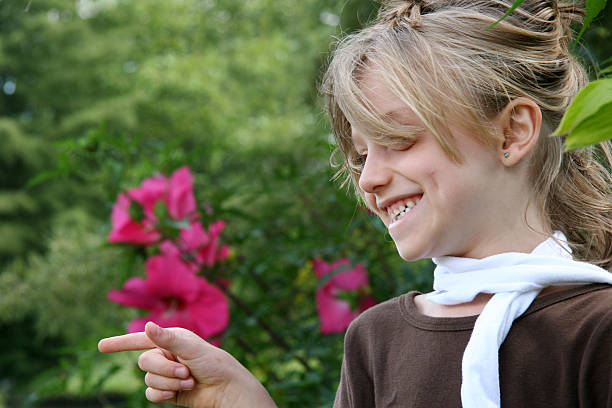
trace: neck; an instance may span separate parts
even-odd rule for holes
[[[486,305],[489,300],[493,295],[482,293],[476,296],[473,301],[456,305],[441,305],[428,300],[426,294],[419,294],[414,299],[415,306],[420,313],[427,316],[436,317],[453,318],[479,315]]]
[[[480,259],[490,256],[509,252],[530,253],[541,243],[552,236],[552,227],[538,212],[535,205],[529,205],[526,203],[523,205],[518,205],[519,211],[507,208],[504,215],[499,213],[495,215],[496,220],[489,220],[494,227],[489,230],[489,234],[484,240],[482,236],[476,238],[480,245],[473,245],[472,249],[460,254],[450,254],[456,256],[469,258]]]
[[[484,248],[466,257],[479,259],[498,254],[511,252],[526,253],[530,253],[540,244],[551,236],[553,232],[547,233],[537,232],[533,230],[525,230],[513,229],[504,234],[492,237]]]

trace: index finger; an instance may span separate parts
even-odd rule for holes
[[[99,351],[105,353],[135,350],[143,350],[155,348],[157,347],[147,336],[144,332],[138,332],[106,338],[99,341],[98,346]]]

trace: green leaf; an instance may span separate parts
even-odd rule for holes
[[[559,126],[551,136],[558,136],[571,133],[573,129],[580,125],[582,122],[596,113],[605,105],[612,102],[612,79],[603,79],[592,82],[580,91],[571,103],[563,117]]]
[[[598,76],[603,77],[605,77],[612,73],[612,66],[610,66],[603,69],[602,69],[598,72]]]
[[[177,229],[177,230],[189,228],[191,224],[188,218],[183,219],[179,220],[175,220],[168,218],[166,218],[163,223],[166,227],[167,226]]]
[[[606,0],[586,0],[586,6],[585,19],[581,29],[575,41],[578,42],[584,33],[587,28],[595,17],[605,8],[606,4]]]
[[[154,209],[154,213],[157,218],[160,222],[163,222],[168,216],[168,210],[166,205],[163,201],[159,201],[155,203]]]
[[[612,95],[610,95],[610,102],[600,108],[597,112],[581,122],[572,130],[565,142],[565,151],[579,148],[612,139]]]
[[[50,179],[55,178],[63,174],[60,170],[55,169],[51,170],[40,172],[30,179],[28,181],[25,187],[27,190],[46,181]]]
[[[130,200],[129,212],[130,218],[134,221],[139,222],[143,220],[144,218],[144,210],[141,204],[138,202],[134,200]]]
[[[526,0],[515,0],[510,8],[501,18],[492,24],[486,27],[484,27],[488,29],[493,27],[503,20],[509,15]]]
[[[348,302],[352,310],[355,310],[359,308],[360,293],[356,290],[339,290],[335,297],[336,299],[341,300]]]
[[[610,57],[600,63],[600,66],[603,66],[609,63],[612,63],[612,57]]]

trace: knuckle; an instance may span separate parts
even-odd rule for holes
[[[183,336],[189,336],[193,333],[187,329],[183,328],[176,328],[176,333],[180,333]]]
[[[157,338],[158,338],[160,342],[155,344],[157,344],[159,348],[160,347],[166,348],[167,347],[167,343],[170,341],[172,333],[170,329],[168,328],[162,328],[162,329],[159,333]]]

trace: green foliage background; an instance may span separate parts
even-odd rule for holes
[[[161,0],[2,0],[0,4],[0,334],[0,406],[29,406],[57,396],[86,397],[100,405],[145,405],[133,354],[107,357],[96,352],[98,338],[121,333],[137,312],[106,301],[106,291],[120,287],[127,277],[143,273],[142,259],[126,249],[106,244],[111,206],[119,192],[158,172],[167,174],[186,163],[196,173],[195,194],[204,214],[208,205],[215,211],[209,217],[228,221],[223,239],[233,247],[233,257],[222,268],[232,281],[231,291],[240,302],[232,305],[231,323],[222,344],[264,382],[280,406],[330,407],[338,380],[342,349],[342,335],[321,336],[313,298],[317,283],[308,261],[317,256],[331,261],[345,256],[368,266],[374,294],[380,302],[411,289],[426,290],[431,285],[430,262],[402,263],[382,225],[357,205],[354,198],[331,182],[329,129],[315,88],[333,37],[361,26],[374,12],[377,3],[364,0]],[[577,50],[593,68],[612,55],[610,4],[585,37],[586,46]],[[116,404],[107,396],[115,391],[126,397]]]

